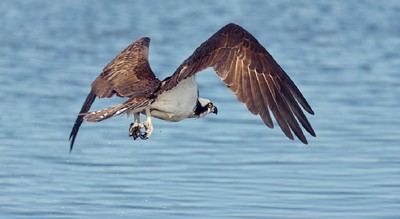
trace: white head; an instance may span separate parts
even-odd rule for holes
[[[201,98],[198,98],[197,104],[194,110],[195,117],[202,118],[210,113],[214,113],[216,114],[218,113],[218,109],[217,108],[210,100]]]

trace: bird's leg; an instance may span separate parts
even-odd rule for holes
[[[140,114],[138,113],[134,113],[134,123],[131,123],[130,126],[129,131],[129,135],[131,138],[132,136],[135,141],[137,138],[142,136],[141,132],[141,128],[144,126],[141,124],[140,123]]]
[[[146,116],[146,120],[143,124],[143,125],[146,130],[146,132],[142,135],[140,136],[142,140],[148,139],[151,135],[153,131],[153,128],[151,120],[151,116],[150,107],[146,107],[145,110]]]

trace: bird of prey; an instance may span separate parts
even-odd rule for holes
[[[307,101],[294,83],[264,47],[248,31],[236,24],[230,23],[223,27],[197,48],[176,70],[172,75],[161,81],[156,76],[148,64],[148,52],[150,39],[146,37],[139,39],[131,44],[106,65],[101,73],[93,82],[89,93],[77,117],[69,137],[71,151],[81,124],[84,120],[90,122],[98,122],[122,114],[134,114],[134,122],[130,125],[129,134],[134,139],[148,139],[153,132],[152,117],[175,122],[188,118],[202,118],[211,113],[217,114],[217,108],[210,100],[200,97],[195,74],[211,66],[225,84],[248,109],[252,114],[260,116],[266,126],[273,128],[274,124],[271,118],[270,111],[286,136],[293,140],[293,132],[304,145],[308,143],[299,124],[300,123],[306,131],[315,137],[315,132],[302,110],[301,107],[310,114],[314,113]],[[109,98],[115,95],[119,97],[128,98],[124,103],[97,111],[89,112],[91,106],[96,98]],[[144,123],[140,123],[140,113],[146,116]]]

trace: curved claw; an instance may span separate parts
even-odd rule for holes
[[[139,137],[142,138],[141,127],[138,125],[136,125],[133,123],[130,124],[129,133],[129,137],[133,137],[134,141],[135,140]]]
[[[147,133],[143,133],[145,134],[140,134],[140,136],[139,137],[143,140],[147,140],[148,138],[148,137]]]

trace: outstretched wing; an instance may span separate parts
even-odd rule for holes
[[[298,103],[310,114],[315,114],[299,90],[290,78],[267,51],[251,34],[241,27],[235,24],[228,24],[222,28],[197,48],[191,56],[182,63],[171,77],[164,81],[161,88],[158,93],[168,90],[174,87],[181,81],[208,67],[212,67],[221,79],[236,96],[238,100],[245,104],[251,113],[256,115],[260,115],[264,122],[268,127],[273,128],[273,123],[269,111],[271,111],[280,127],[287,137],[294,140],[292,132],[304,143],[307,144],[307,140],[300,127],[298,121],[313,136],[315,136],[315,132],[303,112]]]
[[[92,84],[92,87],[77,117],[70,134],[69,140],[71,141],[70,150],[72,150],[74,142],[80,127],[84,119],[91,121],[100,121],[133,108],[148,104],[152,101],[148,98],[159,86],[161,82],[152,71],[148,62],[148,51],[150,40],[147,36],[136,41],[131,44],[113,59],[110,63],[106,65],[102,72],[95,80]],[[113,96],[115,94],[121,97],[130,97],[130,99],[122,104],[89,114],[87,114],[96,97],[103,98],[108,98]]]

